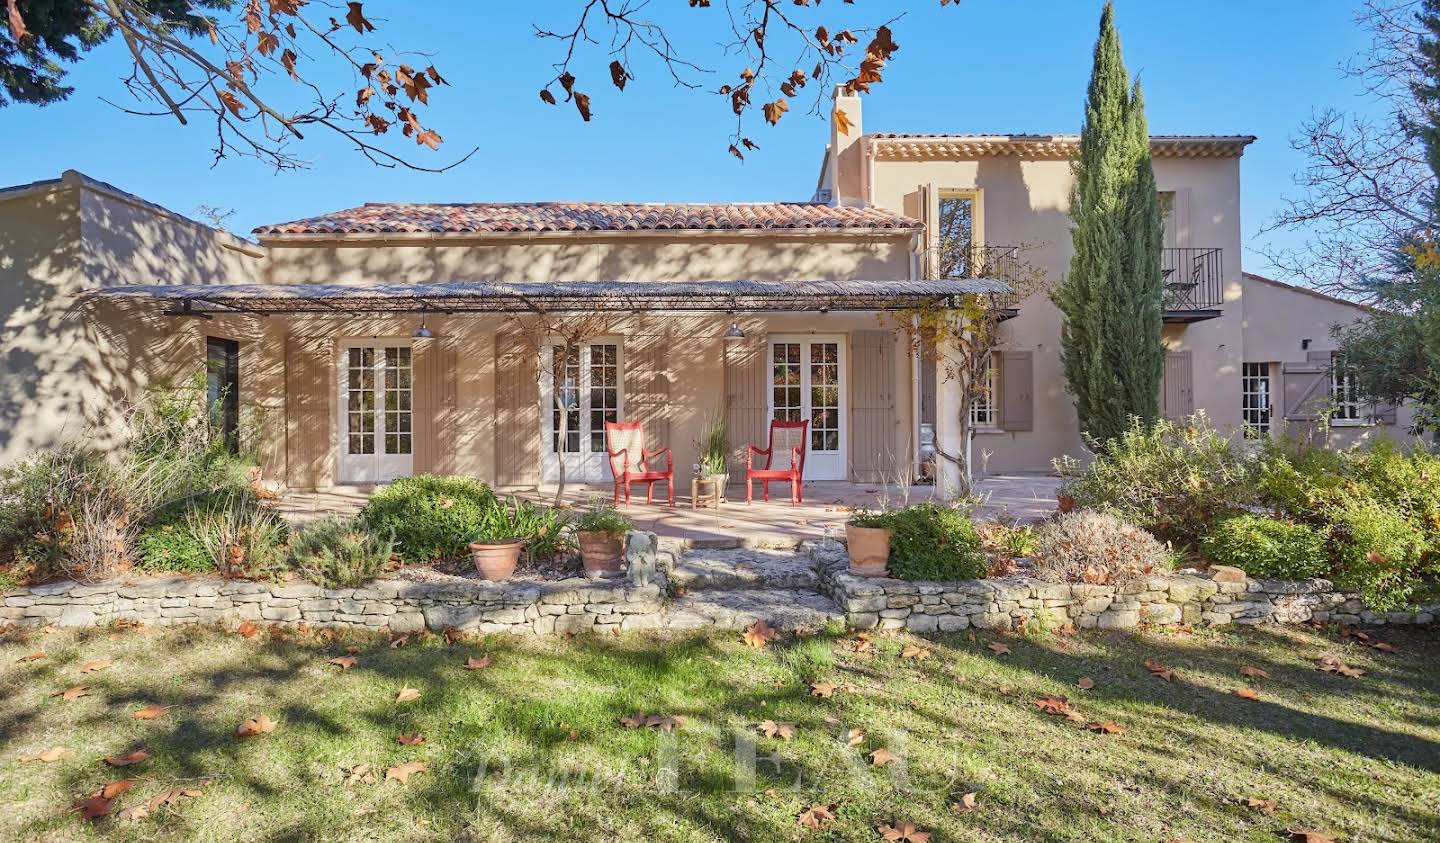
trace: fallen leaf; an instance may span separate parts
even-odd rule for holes
[[[129,779],[123,779],[110,782],[103,786],[101,790],[97,793],[97,796],[108,800],[112,800],[130,789],[135,782]]]
[[[421,761],[413,761],[393,767],[387,768],[385,772],[385,781],[396,780],[402,783],[406,783],[410,775],[427,772],[427,768],[425,762]]]
[[[844,642],[844,646],[853,653],[863,653],[873,651],[873,644],[868,634],[862,633],[854,638]]]
[[[1086,676],[1080,678],[1077,683],[1077,687],[1084,690],[1089,690],[1096,687],[1096,682],[1090,677]]]
[[[887,765],[900,759],[886,748],[880,748],[869,753],[873,766],[879,767]]]
[[[998,642],[988,644],[988,648],[997,654],[1002,655],[1010,654],[1010,649],[1008,645]]]
[[[464,633],[453,626],[448,626],[444,628],[443,633],[447,645],[452,645],[464,639]]]
[[[1051,695],[1039,700],[1033,702],[1042,712],[1053,715],[1065,715],[1070,709],[1067,698],[1062,696]]]
[[[655,728],[665,732],[669,732],[684,725],[687,720],[682,716],[656,715],[649,715],[645,721],[646,727]]]
[[[1158,661],[1152,658],[1147,658],[1143,664],[1146,669],[1151,675],[1168,682],[1174,681],[1174,672]]]
[[[124,755],[109,756],[104,759],[106,764],[117,767],[131,766],[142,762],[148,759],[149,755],[144,749],[136,750]]]
[[[1377,641],[1367,645],[1376,650],[1387,653],[1394,653],[1399,651],[1399,647],[1390,643],[1381,641]]]
[[[920,830],[913,822],[905,821],[895,826],[885,824],[877,828],[883,840],[901,843],[928,843],[931,837],[931,832]]]
[[[153,812],[164,806],[177,802],[183,798],[194,798],[201,795],[201,791],[197,789],[185,788],[172,788],[156,795],[145,803],[148,812]]]
[[[109,814],[112,806],[112,799],[101,796],[92,796],[76,802],[73,809],[79,813],[83,819],[99,819]]]
[[[344,784],[348,787],[359,783],[370,784],[375,783],[376,778],[368,764],[357,764],[347,770],[347,777]]]
[[[1234,690],[1234,694],[1238,697],[1250,700],[1259,700],[1259,694],[1253,689],[1247,686],[1243,686]]]
[[[421,696],[421,692],[417,689],[408,687],[403,687],[398,693],[395,700],[396,704],[415,700]]]
[[[1249,678],[1270,679],[1269,674],[1264,670],[1250,666],[1242,666],[1239,670],[1240,674]]]
[[[848,731],[847,742],[848,746],[854,746],[862,744],[866,739],[866,733],[862,730],[858,728],[853,728]]]
[[[969,813],[974,811],[977,807],[977,793],[973,792],[969,792],[962,795],[959,801],[952,804],[952,810],[958,813]]]
[[[358,661],[354,656],[342,656],[327,660],[327,664],[335,665],[339,667],[343,673],[356,665]]]
[[[58,696],[67,701],[76,699],[88,695],[91,688],[91,686],[78,685],[61,691],[53,692],[50,696]]]
[[[797,821],[803,826],[813,829],[819,829],[827,822],[834,819],[834,810],[836,805],[832,803],[827,805],[813,805],[798,816]]]
[[[424,737],[418,734],[412,735],[401,734],[397,738],[398,743],[402,745],[413,746],[423,744],[425,741]]]
[[[838,687],[833,683],[826,681],[824,682],[815,682],[810,685],[810,695],[814,697],[823,698],[831,698]]]
[[[1267,814],[1274,814],[1278,808],[1276,801],[1251,797],[1246,800],[1246,806],[1250,808],[1255,809]]]
[[[71,751],[63,747],[53,747],[35,754],[19,758],[20,763],[39,762],[43,762],[47,763],[57,761]]]
[[[117,816],[128,821],[138,821],[147,817],[150,812],[147,805],[142,803],[131,808],[121,811]]]
[[[628,729],[633,729],[641,727],[645,725],[645,715],[637,713],[620,718],[620,724]]]
[[[778,723],[772,720],[765,720],[760,724],[758,728],[766,737],[773,738],[778,737],[784,741],[790,741],[796,733],[796,725],[793,723]]]
[[[912,659],[920,661],[928,659],[932,654],[930,650],[915,644],[912,644],[905,647],[900,654],[902,659]]]
[[[91,673],[101,671],[110,668],[114,663],[110,660],[95,660],[83,663],[79,669],[81,673]]]
[[[1337,843],[1338,839],[1335,835],[1317,830],[1304,828],[1290,828],[1286,830],[1292,840],[1298,843]]]
[[[1350,678],[1358,678],[1364,675],[1364,670],[1348,666],[1344,661],[1334,654],[1324,654],[1318,658],[1318,669],[1324,672],[1340,674]]]
[[[771,641],[778,637],[778,633],[763,620],[758,620],[744,630],[742,637],[746,644],[757,649],[762,649]]]
[[[46,653],[42,651],[37,651],[21,658],[16,663],[21,663],[34,662],[46,658]]]
[[[244,721],[237,730],[237,736],[244,738],[257,736],[274,732],[275,725],[266,714],[259,714]]]
[[[152,705],[138,710],[132,713],[133,718],[144,720],[153,720],[166,714],[173,706]]]
[[[468,670],[474,671],[483,669],[489,667],[492,663],[492,658],[489,654],[485,654],[481,658],[477,659],[473,657],[468,658],[464,666]]]
[[[390,641],[389,647],[393,649],[398,649],[406,645],[410,641],[411,635],[407,633],[399,636]]]
[[[1123,725],[1112,721],[1098,722],[1088,723],[1087,728],[1092,731],[1102,734],[1123,734],[1128,728]]]
[[[253,638],[258,634],[259,630],[256,624],[249,621],[245,621],[238,626],[236,632],[243,637],[248,638]]]

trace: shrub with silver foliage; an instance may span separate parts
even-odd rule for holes
[[[1036,577],[1046,581],[1122,585],[1169,568],[1169,553],[1149,532],[1124,522],[1111,514],[1082,510],[1065,514],[1038,527],[1034,539],[1033,572]]]

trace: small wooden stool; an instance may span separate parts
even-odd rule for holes
[[[700,485],[701,481],[699,477],[692,477],[691,490],[691,501],[692,509],[699,508],[714,508],[718,510],[724,498],[725,486],[724,482],[714,481],[710,482],[711,492],[702,498],[700,494]]]

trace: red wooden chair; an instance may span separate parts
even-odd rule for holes
[[[604,424],[610,468],[615,481],[614,502],[619,505],[623,486],[625,505],[629,504],[631,483],[644,482],[647,486],[647,504],[652,502],[653,483],[664,480],[668,484],[668,504],[674,507],[673,456],[669,447],[648,452],[644,447],[644,432],[640,422],[610,422]],[[664,470],[655,470],[650,467],[650,459],[664,453],[667,465]]]
[[[752,483],[756,480],[762,481],[763,500],[769,502],[768,484],[772,481],[788,481],[791,485],[791,501],[793,506],[804,501],[802,487],[809,421],[784,421],[771,419],[769,430],[769,447],[762,449],[752,444],[747,446],[746,478],[747,482],[747,505],[753,501]],[[783,456],[788,456],[788,465],[777,468],[776,453],[778,449]],[[764,466],[759,468],[754,467],[755,454],[765,454]]]

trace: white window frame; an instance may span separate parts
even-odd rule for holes
[[[814,409],[811,400],[813,346],[819,344],[834,344],[837,351],[839,434],[837,449],[832,451],[816,451],[812,446],[812,436],[806,436],[805,480],[848,480],[849,460],[849,430],[850,426],[849,397],[850,379],[847,335],[841,334],[779,334],[768,337],[766,370],[767,398],[766,424],[775,417],[775,402],[773,378],[774,347],[781,344],[799,344],[801,348],[800,362],[801,380],[801,418],[812,418]],[[813,425],[808,433],[814,434]]]
[[[1368,409],[1368,405],[1359,399],[1358,384],[1358,377],[1354,369],[1345,366],[1339,352],[1332,354],[1330,373],[1330,399],[1332,407],[1330,418],[1330,425],[1340,427],[1352,427],[1373,425],[1374,421]]]
[[[1271,436],[1274,428],[1274,383],[1271,362],[1242,362],[1242,393],[1241,416],[1247,438],[1261,439]]]
[[[977,385],[981,388],[973,390],[969,421],[971,430],[977,432],[986,432],[999,430],[999,417],[998,394],[1000,375],[998,371],[997,355],[992,354],[985,369],[982,383]]]
[[[336,342],[333,364],[336,377],[334,385],[337,414],[335,421],[333,447],[336,458],[335,472],[339,483],[354,484],[383,483],[414,474],[414,454],[419,444],[415,424],[416,417],[415,348],[413,339],[404,337],[378,337],[374,338],[343,338]],[[376,370],[375,405],[372,411],[375,416],[376,431],[370,435],[376,437],[376,451],[371,454],[349,454],[348,365],[349,351],[356,348],[372,348],[377,352],[373,366]],[[386,382],[389,370],[384,365],[384,348],[397,347],[409,349],[410,401],[409,415],[410,427],[408,431],[387,431],[385,402]],[[410,453],[392,454],[384,452],[386,432],[409,434]]]
[[[612,475],[601,429],[601,451],[589,451],[591,437],[589,397],[592,367],[586,361],[592,346],[614,345],[616,350],[617,384],[616,421],[626,421],[626,380],[625,349],[622,337],[606,336],[592,338],[578,346],[581,363],[578,390],[581,400],[579,439],[582,449],[577,452],[558,452],[552,448],[556,433],[553,396],[553,370],[549,361],[555,347],[564,345],[563,340],[557,339],[547,343],[540,353],[546,357],[541,367],[540,396],[541,475],[543,483],[556,483],[559,478],[559,459],[566,459],[566,482],[602,482],[610,480]]]

